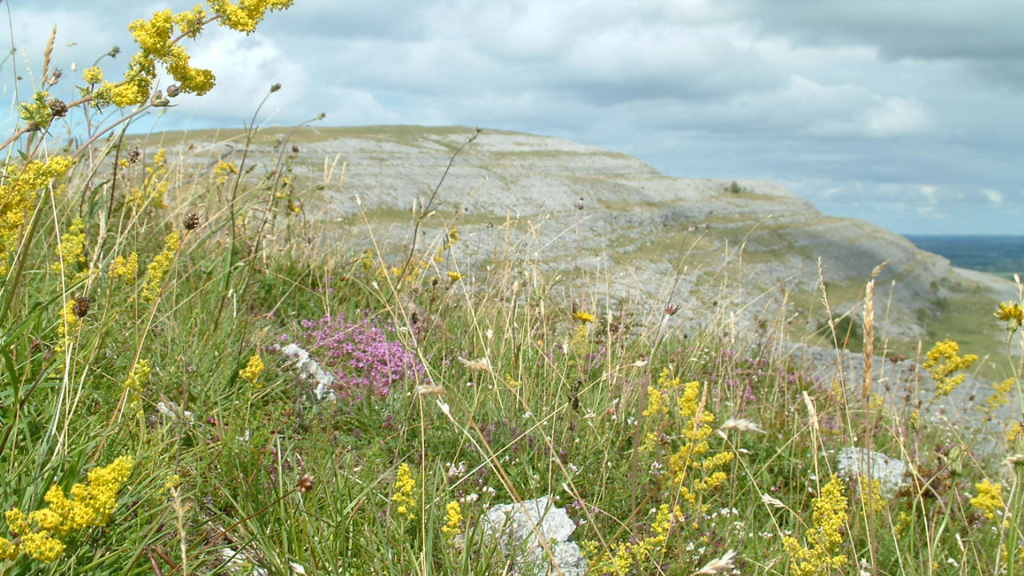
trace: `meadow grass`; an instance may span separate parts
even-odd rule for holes
[[[484,532],[481,518],[490,506],[550,495],[571,517],[592,574],[1019,574],[1022,496],[1019,423],[994,452],[981,452],[964,430],[927,420],[916,408],[920,396],[899,407],[880,401],[881,382],[839,384],[810,374],[791,353],[786,322],[738,329],[726,309],[716,310],[699,333],[679,328],[673,302],[611,304],[600,296],[603,278],[572,269],[556,281],[532,258],[511,247],[485,271],[460,267],[459,215],[408,253],[323,244],[333,231],[305,216],[302,206],[319,192],[288,177],[294,142],[283,140],[273,166],[225,160],[211,164],[151,147],[131,148],[116,130],[80,148],[46,132],[60,120],[33,108],[8,146],[3,187],[5,274],[0,300],[0,508],[0,575],[55,574],[506,574],[512,558]],[[901,488],[889,493],[865,476],[839,476],[837,455],[846,448],[874,449],[910,463]],[[281,347],[296,343],[336,379],[328,399],[318,399]],[[1012,346],[1019,346],[1020,304],[1000,309]],[[149,92],[141,101],[120,102],[130,115],[162,102]],[[936,386],[925,372],[895,385]],[[66,156],[74,166],[29,177]],[[1019,378],[999,401],[1020,402]],[[226,11],[218,17],[246,30],[240,15]],[[991,302],[976,322],[996,322]],[[323,181],[342,186],[340,171],[323,174]],[[255,126],[235,140],[260,142]],[[368,214],[360,231],[374,241]],[[870,335],[871,314],[861,320]]]

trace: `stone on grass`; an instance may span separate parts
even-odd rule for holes
[[[840,452],[838,459],[838,467],[841,475],[853,481],[859,481],[860,476],[870,476],[872,481],[878,480],[880,493],[882,497],[887,499],[894,495],[905,482],[904,478],[908,470],[907,465],[901,460],[888,457],[884,454],[862,448],[846,448]]]
[[[487,511],[482,521],[484,531],[489,538],[496,539],[502,552],[508,555],[512,574],[519,576],[583,576],[586,571],[586,561],[577,544],[569,539],[576,527],[563,508],[553,507],[551,496],[546,496],[529,501],[494,506]],[[542,542],[547,542],[550,554]]]
[[[323,369],[319,363],[311,359],[307,351],[292,342],[291,344],[279,348],[280,352],[289,357],[295,359],[295,367],[299,369],[300,376],[311,380],[316,383],[314,394],[318,400],[329,399],[336,399],[331,389],[334,382],[334,376]]]

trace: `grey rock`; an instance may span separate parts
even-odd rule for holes
[[[277,348],[281,353],[295,360],[294,364],[302,377],[309,379],[316,383],[314,394],[318,400],[329,399],[334,400],[335,396],[331,390],[334,380],[333,375],[323,369],[320,364],[311,358],[308,352],[292,342],[284,347]]]
[[[906,482],[905,477],[908,471],[908,466],[901,460],[889,457],[882,453],[861,448],[846,448],[838,455],[838,466],[840,475],[855,481],[864,476],[879,481],[879,490],[882,497],[887,499],[893,496]]]
[[[516,504],[495,505],[487,511],[481,522],[486,535],[497,540],[502,551],[511,556],[510,564],[516,576],[582,576],[586,571],[586,561],[577,544],[569,539],[576,527],[564,510],[553,506],[550,495]],[[546,541],[550,550],[550,555],[544,545]]]

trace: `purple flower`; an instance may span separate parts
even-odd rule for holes
[[[393,384],[406,379],[424,377],[425,369],[413,353],[397,340],[388,341],[387,335],[394,330],[378,327],[365,315],[361,320],[351,321],[342,313],[332,318],[328,315],[316,321],[302,321],[302,327],[306,329],[303,339],[310,351],[335,376],[335,385],[344,393],[357,393],[369,392],[385,397]]]

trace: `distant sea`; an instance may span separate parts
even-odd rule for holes
[[[986,272],[1010,279],[1016,273],[1024,277],[1024,236],[979,235],[975,236],[957,235],[904,235],[920,249],[938,254],[950,260],[954,266]]]

